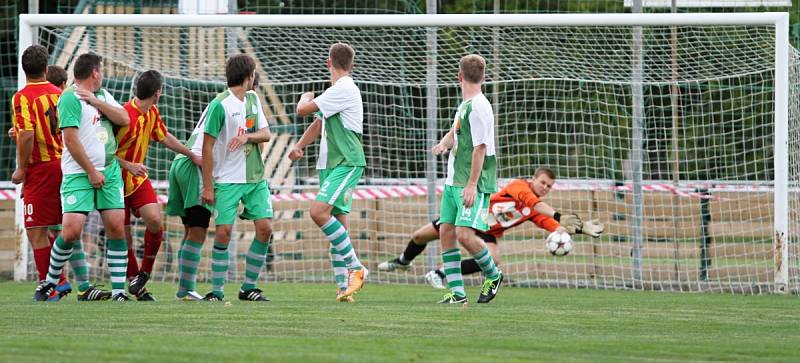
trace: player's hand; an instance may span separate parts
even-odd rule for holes
[[[197,166],[202,168],[202,157],[195,154],[192,154],[191,159],[193,163]]]
[[[472,208],[474,203],[477,192],[476,185],[467,184],[464,188],[462,192],[462,198],[463,204],[465,208]]]
[[[448,148],[442,144],[441,143],[437,143],[432,149],[433,156],[434,155],[441,155],[447,152],[448,150]]]
[[[15,143],[16,141],[17,135],[16,128],[13,127],[8,130],[8,135],[12,141],[13,142]]]
[[[127,172],[128,171],[135,176],[140,177],[146,176],[148,172],[148,169],[146,165],[139,163],[129,163],[126,168]]]
[[[567,229],[568,233],[571,234],[579,233],[583,223],[581,219],[577,214],[568,213],[566,214],[561,214],[558,221],[561,226]]]
[[[306,92],[301,95],[300,100],[310,101],[314,99],[314,92],[312,91],[308,91],[310,92]]]
[[[296,161],[303,157],[305,152],[301,149],[297,147],[293,147],[290,151],[288,155],[289,159],[292,161]]]
[[[93,106],[98,104],[101,101],[93,94],[95,93],[79,88],[76,87],[75,94],[82,100],[88,103]]]
[[[248,139],[248,134],[244,134],[234,137],[228,145],[229,151],[235,151],[247,143]]]
[[[100,172],[96,170],[93,171],[88,173],[88,177],[91,185],[96,189],[99,189],[103,187],[105,180],[105,179],[104,175]]]
[[[604,226],[598,219],[587,221],[582,223],[582,227],[580,229],[580,233],[596,238],[602,234],[604,230]]]
[[[205,204],[212,205],[216,204],[215,203],[215,197],[213,188],[204,188],[201,194],[201,202]]]
[[[25,178],[26,170],[18,168],[16,168],[12,175],[11,180],[13,184],[18,184],[23,183]]]

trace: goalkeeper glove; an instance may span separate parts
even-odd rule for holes
[[[600,236],[604,230],[604,226],[598,219],[583,222],[581,228],[577,232],[596,238]]]
[[[567,213],[569,214],[562,214],[557,211],[554,215],[554,219],[571,234],[579,233],[583,223],[579,216],[575,214]]]

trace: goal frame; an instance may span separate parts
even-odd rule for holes
[[[789,193],[788,121],[789,91],[789,14],[785,12],[764,12],[760,13],[681,13],[659,14],[431,14],[409,15],[183,15],[157,14],[23,14],[19,15],[18,52],[19,57],[26,48],[34,43],[37,26],[125,26],[148,27],[180,26],[193,27],[435,27],[458,26],[531,26],[544,27],[567,26],[710,26],[752,25],[773,26],[775,31],[774,70],[774,198],[774,292],[788,292],[789,274]],[[14,281],[26,280],[27,272],[29,243],[24,229],[23,206],[21,198],[17,197],[15,208],[15,224],[19,242],[17,247],[14,271]],[[24,87],[26,79],[19,60],[18,88]]]

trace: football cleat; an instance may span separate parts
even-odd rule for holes
[[[467,304],[468,300],[466,296],[459,296],[452,293],[447,293],[449,294],[444,295],[443,299],[438,302],[441,304]]]
[[[445,289],[443,276],[440,275],[438,270],[430,270],[425,276],[425,280],[435,289]]]
[[[130,301],[130,299],[125,292],[121,292],[119,293],[118,293],[111,298],[111,300],[116,301]]]
[[[497,279],[493,280],[487,278],[484,282],[481,289],[481,293],[477,302],[478,303],[489,303],[493,299],[494,299],[498,291],[503,280],[503,275],[501,271]]]
[[[111,292],[100,289],[90,285],[88,289],[82,292],[79,292],[77,296],[78,301],[91,301],[108,300],[111,296]]]
[[[406,271],[410,268],[411,264],[404,264],[400,262],[399,258],[394,258],[394,259],[380,263],[378,266],[378,270],[381,271],[392,272],[390,271],[401,270]]]
[[[140,294],[136,295],[137,301],[157,301],[154,297],[150,292],[145,289],[141,290],[140,289]]]
[[[255,289],[250,289],[245,291],[240,289],[238,296],[239,300],[246,301],[259,301],[266,302],[270,300],[263,295],[263,291],[257,288],[253,288]]]
[[[43,280],[39,284],[36,288],[34,293],[33,300],[36,301],[48,301],[52,295],[57,294],[55,288],[56,290],[56,285],[47,281]]]
[[[58,294],[59,295],[59,299],[64,297],[71,293],[72,292],[72,288],[71,283],[67,280],[62,280],[56,285],[55,290]]]
[[[340,302],[348,302],[352,303],[355,302],[355,301],[352,295],[345,295],[345,290],[338,290],[336,300]]]
[[[200,301],[204,299],[202,295],[201,295],[195,291],[186,291],[184,296],[179,296],[179,294],[176,294],[176,299],[183,301]]]
[[[141,271],[132,279],[130,281],[128,290],[132,295],[139,296],[144,288],[150,277],[150,276],[147,272]]]
[[[206,301],[210,301],[214,302],[223,301],[223,297],[221,297],[216,294],[213,291],[208,293],[203,298],[202,300]]]
[[[342,296],[350,296],[358,292],[362,288],[369,273],[368,269],[365,267],[363,267],[359,270],[348,270],[348,287]]]

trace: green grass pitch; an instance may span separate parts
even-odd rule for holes
[[[477,362],[552,361],[590,362],[649,361],[679,361],[800,362],[800,301],[797,296],[754,296],[622,291],[504,288],[493,302],[487,305],[471,304],[466,308],[433,304],[442,294],[425,286],[367,285],[353,304],[335,302],[333,284],[270,284],[265,289],[272,302],[260,304],[232,300],[230,304],[174,301],[174,284],[153,284],[150,288],[160,300],[155,303],[77,302],[74,295],[59,303],[31,303],[34,283],[0,283],[0,362],[145,362],[272,361],[311,362],[343,361],[352,362]],[[476,286],[467,289],[472,300],[477,298]],[[226,288],[231,298],[237,286],[230,284]]]

